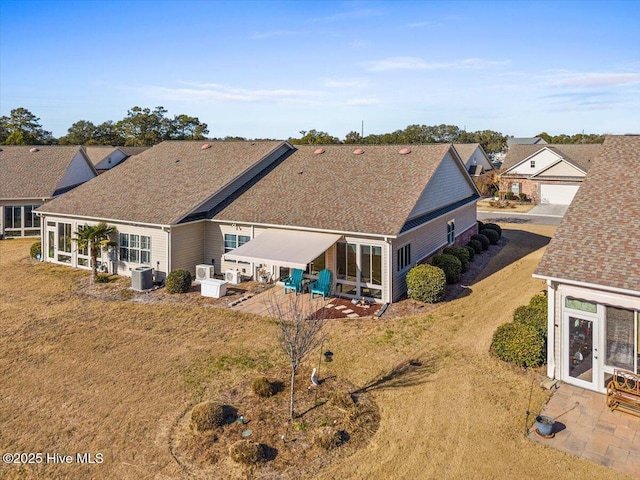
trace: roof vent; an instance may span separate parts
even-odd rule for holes
[[[411,150],[408,148],[402,148],[399,152],[399,154],[403,155],[407,155],[407,154],[411,153]]]
[[[364,150],[360,148],[353,150],[353,154],[358,155],[360,155],[364,153]]]
[[[203,150],[211,148],[211,144],[210,143],[206,143],[202,145],[201,148]]]
[[[34,147],[29,150],[32,153],[38,152],[39,150],[38,148]]]
[[[323,148],[317,148],[314,152],[314,154],[321,154],[325,153],[325,149]]]

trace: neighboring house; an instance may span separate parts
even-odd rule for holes
[[[311,279],[323,268],[332,270],[336,293],[353,298],[366,297],[383,303],[397,300],[406,290],[406,271],[451,244],[466,242],[476,230],[476,201],[480,196],[456,151],[449,145],[375,146],[292,146],[286,142],[215,142],[203,150],[202,142],[163,142],[41,209],[46,225],[43,237],[46,261],[87,267],[87,257],[66,244],[67,234],[86,223],[105,221],[119,229],[117,254],[102,258],[116,274],[130,275],[130,270],[145,265],[155,268],[157,278],[163,278],[169,270],[186,269],[194,273],[198,264],[211,264],[217,275],[232,270],[245,277],[258,277],[257,273],[269,273],[274,280],[286,275],[290,268],[304,268]]]
[[[479,143],[474,143],[472,144],[454,144],[454,146],[469,173],[473,177],[477,177],[490,170],[495,170],[489,158],[482,147]]]
[[[640,374],[640,227],[640,176],[628,174],[637,170],[640,165],[640,136],[609,136],[602,146],[601,151],[548,246],[533,277],[546,280],[549,301],[547,367],[547,376],[591,390],[602,392],[616,367]]]
[[[95,177],[97,173],[83,148],[76,146],[9,146],[1,145],[0,153],[0,237],[40,236],[40,218],[33,212],[36,208],[55,197]]]
[[[83,146],[87,155],[96,169],[98,171],[97,165],[100,161],[114,151],[115,147],[111,146],[97,145],[91,145],[89,146]]]
[[[569,205],[588,171],[592,160],[601,150],[601,144],[555,144],[541,145],[513,145],[508,151],[500,178],[500,191],[505,192],[510,192],[516,195],[524,194],[536,204],[554,204]]]
[[[131,269],[146,266],[154,268],[156,280],[162,280],[170,270],[187,269],[194,273],[196,264],[209,263],[211,257],[203,257],[202,238],[194,238],[193,224],[201,224],[209,212],[263,170],[294,148],[286,142],[279,141],[259,142],[215,142],[211,143],[178,141],[166,141],[132,157],[118,167],[107,171],[90,182],[43,206],[38,211],[42,216],[42,227],[44,261],[88,268],[88,252],[76,250],[72,241],[73,234],[85,224],[93,224],[103,221],[117,227],[119,234],[114,239],[120,246],[101,257],[101,267],[122,275],[131,275]]]
[[[111,147],[111,151],[101,158],[101,159],[95,166],[99,173],[103,173],[104,171],[109,170],[123,162],[132,156],[137,155],[145,151],[151,147],[138,147],[123,146],[119,147]]]
[[[508,137],[507,140],[507,147],[509,148],[515,145],[545,145],[548,143],[540,137],[522,137],[518,138],[514,137]]]
[[[361,147],[345,145],[315,146],[296,146],[297,151],[213,216],[213,223],[207,228],[214,243],[207,245],[209,256],[216,257],[223,251],[222,268],[240,268],[250,275],[259,268],[277,278],[287,275],[289,268],[304,268],[309,278],[314,278],[321,269],[328,269],[333,273],[334,293],[350,298],[366,298],[380,302],[396,302],[406,291],[406,274],[411,267],[425,261],[448,245],[466,243],[476,230],[476,204],[479,194],[458,155],[451,145],[379,146],[369,145]]]

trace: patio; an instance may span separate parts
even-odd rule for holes
[[[582,458],[590,460],[635,478],[640,478],[640,418],[620,411],[611,411],[607,408],[605,395],[567,384],[560,383],[556,391],[540,413],[556,419],[553,432],[555,436],[549,439],[544,438],[537,434],[534,425],[529,432],[528,438],[548,446]]]

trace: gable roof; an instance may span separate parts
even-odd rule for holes
[[[640,198],[640,176],[628,174],[640,168],[640,136],[611,136],[606,139],[599,156],[595,160],[544,254],[534,274],[545,278],[563,279],[572,282],[583,283],[636,292],[640,294]]]
[[[510,147],[514,145],[522,145],[520,144],[532,145],[539,144],[537,145],[548,144],[545,140],[540,137],[522,137],[518,138],[514,137],[508,137],[507,140],[507,146]]]
[[[131,156],[139,154],[147,150],[152,147],[145,147],[125,146],[121,146],[116,148],[122,152],[127,156]]]
[[[599,154],[602,144],[548,144],[546,145],[515,145],[510,148],[506,155],[502,168],[505,173],[510,169],[542,150],[547,149],[559,155],[567,161],[583,171],[587,172],[593,159]]]
[[[51,146],[47,145],[29,146],[11,146],[1,145],[0,150],[0,199],[13,199],[50,198],[57,194],[58,187],[68,169],[79,150],[95,175],[95,170],[82,148],[78,146]]]
[[[214,220],[254,223],[254,224],[288,226],[331,231],[392,235],[399,234],[430,179],[447,154],[451,152],[455,162],[461,163],[450,144],[431,145],[367,145],[360,147],[352,145],[330,145],[324,146],[296,145],[297,150],[213,216]],[[462,164],[459,169],[477,193]],[[411,150],[405,155],[398,153],[403,147]],[[358,149],[364,150],[363,154],[353,154]]]
[[[85,151],[94,166],[96,165],[103,159],[108,155],[116,149],[112,146],[92,145],[90,146],[84,146]]]
[[[223,188],[286,142],[279,141],[253,142],[210,142],[210,148],[203,149],[203,141],[165,141],[123,162],[118,168],[109,170],[98,177],[40,207],[39,211],[112,221],[117,220],[148,224],[167,225],[175,224]]]
[[[474,153],[478,150],[484,158],[483,162],[481,161],[482,164],[490,169],[494,168],[489,158],[484,150],[481,145],[482,144],[477,143],[461,144],[455,143],[457,144],[452,144],[458,153],[463,163],[467,166],[467,163],[472,157]],[[468,165],[469,168],[473,167],[473,165]],[[479,171],[478,174],[483,172]]]

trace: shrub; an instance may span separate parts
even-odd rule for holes
[[[502,236],[502,228],[498,225],[494,223],[487,223],[484,225],[484,229],[489,229],[494,230],[497,232],[498,232],[500,239]]]
[[[468,246],[469,246],[474,249],[475,254],[479,254],[482,252],[483,248],[483,243],[476,239],[472,239],[468,242]]]
[[[34,243],[33,243],[30,248],[30,257],[35,258],[39,259],[41,255],[41,243],[42,242],[38,241]]]
[[[523,367],[536,367],[544,364],[546,352],[545,341],[536,328],[527,324],[510,322],[499,326],[494,333],[491,347],[491,351],[499,358],[504,361]]]
[[[472,246],[468,245],[466,245],[462,248],[464,248],[468,251],[469,255],[469,261],[472,262],[474,258],[475,254],[475,250]],[[481,243],[480,245],[479,244],[481,250]]]
[[[258,396],[263,398],[267,398],[272,396],[276,393],[273,385],[266,377],[262,376],[254,379],[252,385],[252,389],[254,393]]]
[[[535,310],[540,311],[546,315],[547,315],[548,303],[547,296],[546,292],[543,292],[535,295],[530,299],[529,306],[530,307]]]
[[[195,431],[200,432],[212,429],[224,425],[225,421],[225,410],[223,405],[215,402],[208,401],[196,405],[192,410],[189,422],[190,427]]]
[[[177,293],[185,293],[189,291],[191,287],[192,279],[190,272],[186,270],[175,270],[170,272],[166,279],[166,284],[167,292],[172,294]]]
[[[326,426],[318,429],[314,431],[313,438],[313,443],[318,446],[325,450],[329,450],[335,448],[340,444],[341,440],[341,436],[339,431],[334,428],[330,426]]]
[[[426,264],[421,264],[412,268],[407,274],[406,279],[409,297],[415,300],[428,303],[435,303],[441,301],[445,294],[446,290],[446,277],[443,270],[434,266]]]
[[[513,192],[509,191],[505,193],[505,198],[508,200],[513,200],[519,198]]]
[[[490,240],[483,234],[476,234],[472,235],[471,240],[476,240],[480,242],[482,246],[482,250],[486,250],[489,248],[490,244]]]
[[[433,256],[432,263],[433,266],[440,268],[444,271],[447,284],[453,284],[460,280],[462,269],[462,264],[459,259],[452,255],[444,254]]]
[[[530,301],[529,305],[519,307],[514,311],[513,320],[516,323],[520,323],[533,326],[542,336],[546,341],[547,333],[547,318],[548,314],[547,309],[547,298],[545,293],[533,296]]]
[[[230,456],[235,462],[244,464],[245,465],[254,465],[263,459],[263,446],[257,443],[244,439],[232,444],[229,449]]]
[[[477,221],[477,225],[478,231],[479,231],[485,228],[485,225],[482,221],[478,220]]]
[[[526,193],[520,193],[519,196],[520,201],[526,202],[527,200],[528,202],[528,198],[526,194]]]
[[[453,246],[451,247],[447,247],[443,249],[443,254],[447,254],[455,256],[461,262],[462,266],[462,272],[465,272],[469,268],[470,255],[468,251],[465,247],[457,246]]]
[[[111,279],[110,275],[106,274],[98,274],[95,279],[95,283],[108,283],[112,280]]]
[[[499,242],[500,238],[500,236],[498,232],[492,229],[485,229],[481,231],[480,235],[484,235],[489,241],[491,245],[495,245]]]

